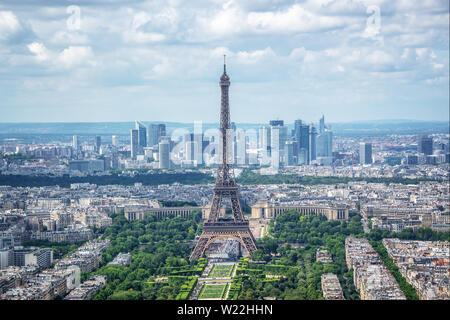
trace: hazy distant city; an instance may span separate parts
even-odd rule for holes
[[[353,10],[341,8],[338,0],[324,3],[246,4],[236,1],[223,2],[209,14],[193,4],[128,3],[122,8],[112,2],[108,17],[119,19],[129,29],[101,28],[102,4],[69,5],[63,1],[53,7],[38,7],[28,2],[20,7],[11,0],[0,5],[0,57],[6,57],[10,65],[0,63],[2,85],[0,107],[0,300],[260,300],[266,303],[275,300],[450,300],[450,127],[448,109],[448,2],[417,3],[418,8],[379,0],[379,5],[351,2]],[[322,48],[307,33],[331,43],[329,29],[345,39],[339,47]],[[437,23],[428,25],[403,19],[413,12]],[[420,31],[396,35],[400,26],[412,24]],[[116,38],[120,41],[113,54],[106,50]],[[65,26],[53,31],[52,20]],[[247,306],[246,314],[255,314],[255,308]],[[410,39],[421,31],[424,38]],[[179,15],[184,10],[197,15]],[[37,20],[30,18],[35,8]]]

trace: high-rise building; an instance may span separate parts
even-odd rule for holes
[[[270,154],[270,135],[271,137],[270,131],[270,127],[264,126],[259,128],[259,148],[262,149],[263,152],[267,154]]]
[[[139,131],[135,129],[131,129],[130,132],[130,141],[131,153],[131,157],[134,161],[135,160],[138,153],[139,147],[139,142],[138,144],[139,138]]]
[[[319,134],[321,134],[325,131],[325,127],[324,116],[323,114],[321,118],[320,117],[319,126]]]
[[[322,157],[320,158],[327,157],[332,157],[332,131],[325,125],[324,116],[323,114],[319,122],[319,133],[316,139],[316,156],[317,158]]]
[[[316,159],[320,165],[332,165],[333,161],[333,154],[332,150],[333,138],[332,131],[326,128],[325,128],[323,132],[317,136],[316,141]]]
[[[186,155],[185,159],[191,161],[195,161],[196,166],[197,165],[201,165],[203,162],[203,144],[204,146],[203,139],[203,134],[201,133],[193,133],[195,134],[189,133],[191,134],[186,134],[184,137],[185,141]]]
[[[243,165],[248,163],[247,150],[247,143],[246,138],[245,131],[241,129],[237,129],[235,133],[236,139],[236,149],[235,153],[236,157],[236,164],[239,165]]]
[[[96,136],[95,139],[94,146],[94,150],[97,154],[98,153],[100,152],[101,142],[101,136]]]
[[[316,141],[317,133],[316,128],[312,125],[310,125],[309,130],[310,128],[309,135],[309,147],[308,160],[309,158],[308,164],[311,164],[312,161],[316,160]]]
[[[298,153],[298,149],[297,151],[298,145],[297,141],[287,141],[285,145],[285,165],[291,166],[296,165],[297,165],[298,161],[297,159]]]
[[[186,160],[194,162],[195,158],[195,142],[190,140],[188,140],[185,142],[186,156]]]
[[[165,137],[166,135],[166,125],[164,124],[159,124],[158,127],[159,132],[160,136],[161,137]]]
[[[280,162],[280,127],[271,127],[271,156],[271,166],[274,168],[279,168]]]
[[[161,137],[166,136],[166,128],[165,124],[151,124],[149,125],[148,138],[148,146],[153,146],[157,145],[160,141]]]
[[[427,155],[432,155],[433,153],[433,138],[428,136],[429,135],[419,135],[418,144],[418,152]]]
[[[159,137],[158,134],[158,125],[156,124],[150,124],[148,128],[148,146],[154,146],[158,144]]]
[[[80,147],[79,143],[79,139],[78,135],[74,135],[73,138],[72,146],[75,151],[78,151]]]
[[[114,135],[112,137],[112,145],[116,147],[120,144],[119,143],[118,136]]]
[[[197,164],[197,165],[201,165],[203,162],[203,150],[204,152],[203,145],[203,133],[194,133],[193,138],[194,143],[195,141],[195,160]]]
[[[304,125],[301,120],[295,120],[294,127],[295,134],[295,138],[298,144],[297,148],[298,150],[298,155],[297,160],[299,165],[309,164],[309,158],[310,140],[309,135],[310,129],[308,125]]]
[[[147,148],[147,131],[145,125],[138,121],[135,121],[135,129],[138,130],[138,145],[139,147],[138,154],[143,154],[144,152],[143,150],[146,146]]]
[[[118,169],[119,167],[119,161],[118,154],[116,153],[112,153],[111,158],[111,168],[114,169]]]
[[[159,168],[166,168],[164,169],[170,168],[170,143],[168,140],[164,139],[159,144]]]
[[[268,123],[270,123],[270,154],[272,161],[272,166],[278,168],[279,164],[285,162],[284,159],[285,144],[287,140],[287,127],[284,126],[284,120],[272,120]]]
[[[360,145],[360,149],[359,153],[360,159],[360,164],[371,164],[372,162],[372,145],[371,143],[367,143],[361,142]]]
[[[316,141],[316,156],[319,157],[332,157],[332,131],[327,129],[325,129],[322,133],[317,136]]]

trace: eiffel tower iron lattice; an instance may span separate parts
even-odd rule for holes
[[[226,72],[225,55],[224,57],[224,71],[220,79],[221,95],[220,130],[221,136],[219,150],[219,158],[222,161],[218,165],[215,187],[213,189],[213,196],[211,208],[208,219],[203,225],[203,230],[190,256],[190,260],[198,259],[202,257],[210,244],[219,239],[231,238],[239,242],[246,250],[250,256],[256,249],[255,240],[250,230],[248,220],[246,220],[243,214],[238,194],[238,186],[235,181],[233,170],[233,165],[232,153],[229,147],[232,147],[231,138],[232,129],[230,129],[230,114],[228,93],[230,84],[230,79]],[[223,199],[230,199],[233,220],[220,218],[220,211]]]

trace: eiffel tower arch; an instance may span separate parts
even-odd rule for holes
[[[255,240],[250,230],[248,221],[244,217],[238,194],[238,186],[235,181],[232,164],[233,160],[228,159],[230,154],[228,150],[231,145],[231,140],[228,144],[230,129],[230,114],[228,93],[230,84],[230,79],[226,72],[226,65],[224,60],[224,71],[220,79],[221,95],[220,129],[221,135],[219,155],[222,161],[218,164],[216,182],[213,192],[213,196],[211,210],[208,219],[203,225],[203,230],[190,256],[190,260],[198,259],[202,257],[211,243],[219,239],[231,238],[239,242],[243,248],[245,248],[250,256],[256,249],[256,245]],[[220,216],[220,211],[223,199],[230,199],[232,214],[232,219],[225,219]]]

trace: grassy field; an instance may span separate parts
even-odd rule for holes
[[[214,265],[210,272],[209,271],[208,277],[211,278],[231,277],[234,267],[234,265]]]
[[[222,284],[216,285],[210,284],[206,284],[202,286],[202,287],[199,294],[198,299],[217,299],[224,298],[226,294],[226,291],[228,287],[228,284]]]

